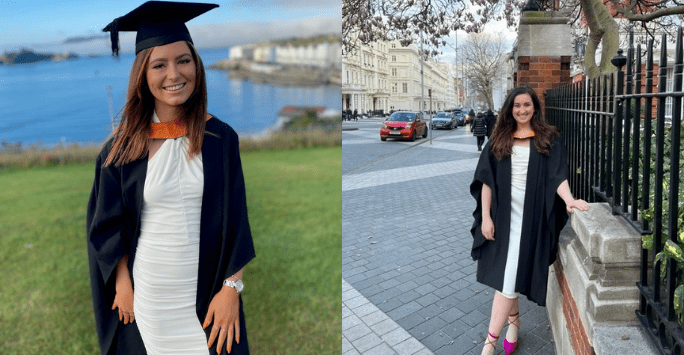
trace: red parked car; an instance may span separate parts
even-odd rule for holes
[[[417,134],[425,138],[428,136],[428,128],[426,122],[423,117],[421,112],[407,111],[399,111],[391,114],[385,121],[380,131],[380,137],[383,142],[388,138],[400,138],[415,141]]]

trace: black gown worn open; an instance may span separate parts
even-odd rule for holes
[[[559,186],[568,177],[567,151],[564,143],[559,138],[553,142],[548,156],[541,154],[534,149],[534,137],[530,142],[530,154],[526,184],[521,237],[515,291],[525,295],[532,301],[542,306],[545,306],[549,266],[556,260],[559,235],[568,218],[564,201],[556,193]],[[481,154],[470,188],[471,195],[476,199],[477,207],[473,213],[474,221],[471,231],[474,239],[471,254],[473,260],[478,260],[476,279],[481,283],[502,291],[509,239],[511,211],[511,156],[498,161],[491,152],[488,142]],[[482,234],[482,211],[481,194],[483,183],[492,189],[491,215],[495,228],[494,241],[487,241]]]
[[[143,201],[143,191],[147,170],[148,156],[125,165],[101,167],[113,145],[111,140],[106,143],[97,159],[94,183],[87,209],[87,240],[91,285],[96,324],[101,354],[142,354],[146,353],[136,322],[125,325],[118,319],[118,310],[111,310],[115,294],[115,270],[118,262],[125,254],[129,255],[128,268],[134,289],[135,283],[132,273],[138,239],[140,234],[140,218]],[[238,148],[238,138],[232,127],[213,117],[207,121],[202,147],[204,186],[201,209],[199,259],[196,305],[196,312],[199,322],[203,323],[213,296],[221,290],[223,281],[243,268],[255,255],[248,219],[244,180]],[[242,302],[240,298],[239,318],[240,322],[240,344],[233,342],[231,354],[248,354],[248,344]],[[216,341],[208,353],[217,355]],[[212,326],[204,329],[208,340]],[[227,343],[221,353],[226,354]]]

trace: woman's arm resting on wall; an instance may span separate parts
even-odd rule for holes
[[[590,205],[585,201],[581,199],[575,200],[572,195],[569,186],[568,181],[564,180],[559,186],[557,190],[557,194],[563,199],[566,205],[566,209],[570,214],[574,208],[576,208],[582,211],[587,211]]]

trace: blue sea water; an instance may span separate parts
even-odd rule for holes
[[[118,60],[110,56],[94,57],[85,57],[74,60],[59,62],[44,62],[21,65],[0,65],[0,141],[51,144],[58,142],[101,143],[111,131],[110,105],[107,91],[110,86],[113,114],[117,115],[124,104],[130,70],[134,58],[134,54],[122,54]],[[278,110],[287,105],[322,106],[339,109],[340,86],[298,87],[283,87],[230,79],[226,72],[206,68],[208,96],[208,111],[231,125],[241,136],[257,134],[268,128],[276,122]],[[205,67],[228,57],[228,48],[198,49]]]

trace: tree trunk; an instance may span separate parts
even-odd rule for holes
[[[584,58],[585,70],[588,78],[593,78],[616,71],[616,67],[611,64],[610,59],[617,54],[619,42],[618,26],[607,7],[599,0],[580,0],[581,5],[590,31]],[[600,65],[596,63],[596,51],[599,44],[602,44]]]
[[[487,95],[486,97],[488,109],[493,111],[494,107],[493,100],[493,87],[490,85],[487,89]]]

